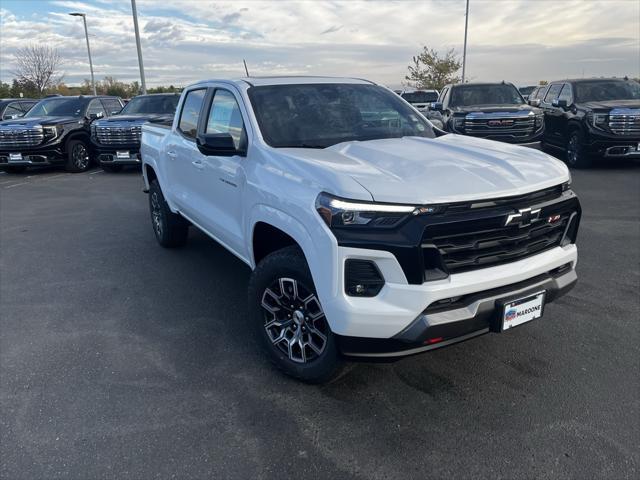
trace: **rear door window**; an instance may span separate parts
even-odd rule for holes
[[[186,137],[195,139],[197,135],[198,123],[204,99],[206,93],[206,89],[202,89],[192,90],[187,93],[182,107],[178,129]]]

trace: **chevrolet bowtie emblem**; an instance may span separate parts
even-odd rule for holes
[[[519,227],[523,227],[528,226],[539,219],[539,215],[541,210],[540,208],[533,210],[530,207],[525,209],[520,209],[517,213],[509,214],[505,222],[505,226],[509,226],[518,225]]]

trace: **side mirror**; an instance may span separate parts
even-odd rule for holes
[[[443,104],[440,102],[434,102],[430,104],[430,109],[436,111],[442,112],[443,110]]]
[[[203,133],[205,134],[199,134],[196,139],[196,145],[201,153],[208,156],[231,156],[238,155],[243,156],[247,153],[242,150],[236,149],[234,139],[229,133],[209,134]]]
[[[536,107],[539,107],[541,103],[540,99],[532,99],[528,101],[529,105]]]
[[[568,104],[566,100],[562,99],[563,100],[558,99],[554,99],[552,102],[552,106],[560,108],[565,109],[568,107]]]
[[[97,113],[92,113],[88,115],[89,120],[95,120],[101,118],[103,118],[104,115],[103,112],[95,112]]]
[[[18,114],[13,114],[11,115],[7,115],[1,120],[7,120],[16,119],[21,117],[25,114],[22,115]]]

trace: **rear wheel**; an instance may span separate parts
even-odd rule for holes
[[[262,260],[252,274],[249,290],[249,303],[259,342],[274,365],[286,374],[301,380],[312,383],[326,382],[336,377],[342,369],[344,362],[339,353],[335,338],[330,328],[316,293],[313,281],[303,254],[298,247],[287,247],[269,255]]]
[[[67,145],[67,153],[66,170],[73,173],[78,173],[86,171],[90,168],[91,164],[90,152],[86,143],[81,140],[71,140]]]
[[[122,165],[101,165],[101,168],[106,172],[112,173],[116,173],[121,171],[123,167]]]
[[[153,230],[158,243],[162,246],[167,248],[171,248],[183,246],[187,242],[189,223],[179,215],[172,212],[166,202],[157,180],[153,180],[150,185],[149,194],[149,204]]]
[[[592,165],[592,160],[585,151],[584,146],[585,139],[583,133],[579,130],[574,130],[570,132],[568,144],[567,145],[566,162],[569,167],[576,168],[586,168]]]
[[[8,166],[3,168],[3,172],[4,171],[8,173],[15,174],[23,173],[26,170],[27,166]]]

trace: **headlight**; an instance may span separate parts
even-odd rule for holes
[[[417,206],[394,204],[387,204],[359,201],[345,200],[326,193],[320,193],[316,200],[316,209],[329,228],[340,227],[364,226],[371,227],[393,227],[409,216],[435,213],[439,212],[439,207],[431,206]]]
[[[602,113],[595,113],[595,114],[590,112],[588,115],[588,119],[590,123],[592,123],[593,126],[597,128],[602,128],[608,125],[608,114]]]
[[[535,128],[537,129],[541,128],[544,122],[544,114],[542,113],[538,113],[540,114],[535,114]]]
[[[454,117],[453,120],[453,126],[455,130],[464,130],[465,122],[465,117]]]
[[[58,135],[58,130],[56,126],[44,126],[43,129],[44,137],[46,141],[48,141],[57,137]]]

